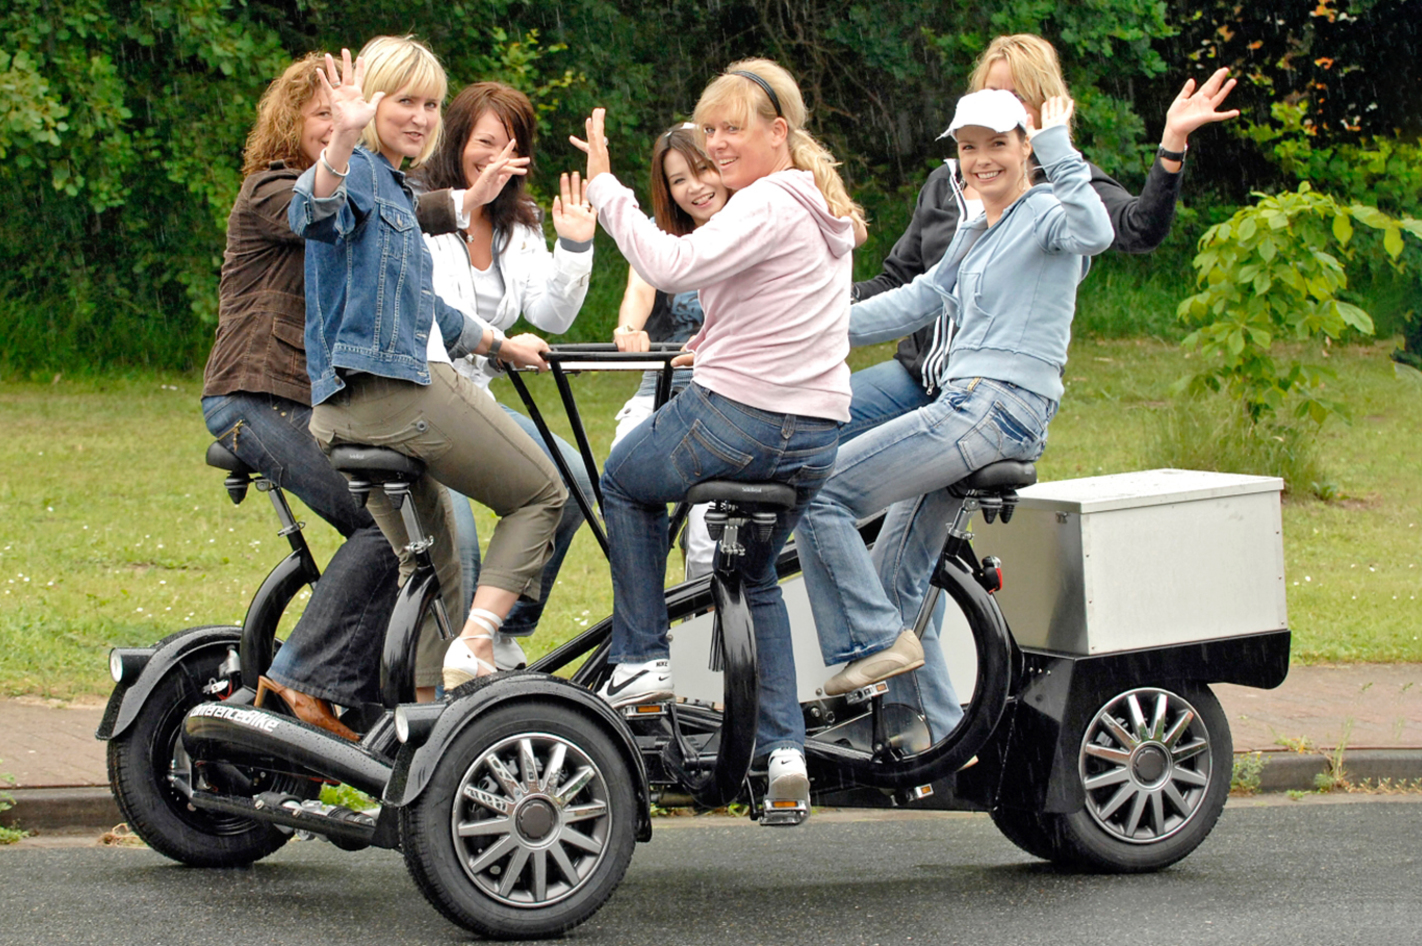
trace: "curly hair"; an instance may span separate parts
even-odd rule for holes
[[[311,52],[292,63],[264,92],[258,104],[256,122],[249,133],[244,148],[243,177],[266,169],[271,162],[281,160],[294,169],[305,170],[313,163],[300,149],[303,127],[302,110],[320,88],[317,71],[324,62],[324,53]]]
[[[463,155],[475,125],[484,114],[491,112],[500,122],[514,143],[516,156],[532,158],[536,134],[536,115],[532,103],[522,92],[504,83],[487,81],[470,84],[457,95],[446,110],[444,137],[418,175],[428,189],[471,187],[473,182],[466,178]],[[539,210],[527,190],[526,176],[513,175],[484,210],[496,233],[507,234],[517,223],[536,229],[540,226]]]

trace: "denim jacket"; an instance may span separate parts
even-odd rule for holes
[[[435,318],[452,358],[469,353],[482,339],[483,327],[440,299],[433,290],[432,261],[416,219],[413,194],[402,173],[381,156],[359,146],[351,155],[348,174],[331,197],[314,198],[315,166],[297,180],[288,213],[292,232],[305,239],[306,354],[312,405],[320,404],[345,386],[337,369],[349,369],[422,384],[430,384],[427,356],[430,327]]]
[[[1109,248],[1115,235],[1104,204],[1092,188],[1090,170],[1081,155],[1071,147],[1065,127],[1046,129],[1033,139],[1034,150],[1051,183],[1034,186],[1010,206],[990,229],[982,214],[959,227],[940,262],[908,283],[850,307],[850,340],[854,347],[898,338],[939,318],[951,319],[957,327],[947,363],[931,378],[925,365],[924,385],[930,392],[953,378],[984,377],[1015,384],[1056,402],[1060,399],[1077,285],[1089,269],[1090,256]]]

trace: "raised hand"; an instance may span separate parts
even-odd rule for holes
[[[530,158],[519,156],[515,153],[517,142],[511,138],[501,151],[487,163],[477,179],[465,193],[464,202],[465,211],[472,214],[475,209],[483,207],[495,199],[512,176],[523,176],[527,174]]]
[[[333,121],[333,136],[338,136],[354,141],[374,117],[379,103],[385,97],[385,92],[378,92],[367,101],[362,90],[365,67],[364,57],[357,57],[353,67],[349,49],[342,48],[342,70],[338,73],[334,59],[329,53],[325,57],[325,70],[318,68],[318,77],[323,88],[330,97]]]
[[[589,118],[585,120],[586,140],[569,135],[569,142],[587,155],[586,181],[590,183],[601,173],[610,173],[610,160],[605,133],[605,119],[606,109],[596,107]]]
[[[1054,96],[1047,99],[1043,104],[1040,111],[1041,117],[1041,126],[1037,128],[1029,112],[1027,119],[1027,131],[1029,139],[1049,128],[1059,126],[1067,126],[1074,111],[1074,102],[1071,98],[1064,96]]]
[[[1182,151],[1189,135],[1205,124],[1227,120],[1239,116],[1239,109],[1220,111],[1219,107],[1237,83],[1235,79],[1228,78],[1228,68],[1219,68],[1196,90],[1194,78],[1187,80],[1179,94],[1168,108],[1162,144],[1170,151]]]
[[[596,212],[586,200],[584,185],[578,172],[563,172],[560,177],[560,195],[555,197],[552,206],[553,223],[558,236],[576,242],[585,242],[595,237],[597,218]]]

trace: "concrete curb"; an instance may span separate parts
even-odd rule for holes
[[[85,830],[106,831],[124,820],[107,786],[8,789],[14,807],[0,814],[0,824],[19,827],[40,833]],[[1258,751],[1263,761],[1259,774],[1259,792],[1312,791],[1316,788],[1315,776],[1330,773],[1331,765],[1328,755],[1316,753],[1298,753],[1283,748]],[[1354,785],[1369,779],[1375,783],[1384,779],[1399,783],[1422,779],[1422,748],[1345,750],[1343,758],[1345,777]]]
[[[1264,762],[1259,774],[1259,792],[1311,791],[1316,788],[1315,776],[1331,774],[1332,768],[1330,756],[1318,753],[1300,753],[1285,749],[1272,749],[1249,753],[1237,753],[1235,757],[1258,754]],[[1422,748],[1372,749],[1344,750],[1342,760],[1344,777],[1354,785],[1368,780],[1377,783],[1384,779],[1397,783],[1422,779]]]
[[[0,813],[0,824],[40,833],[86,829],[107,830],[124,821],[108,786],[86,786],[24,789],[10,789],[5,792],[13,799],[13,807]]]

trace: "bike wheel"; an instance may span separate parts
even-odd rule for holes
[[[289,836],[272,826],[237,816],[197,809],[187,800],[191,790],[210,787],[204,769],[222,780],[221,790],[251,794],[272,789],[305,798],[314,797],[319,788],[309,780],[231,766],[196,766],[184,750],[181,737],[185,716],[191,708],[210,699],[202,687],[216,679],[229,648],[218,645],[197,651],[171,670],[155,686],[128,730],[108,742],[107,757],[111,789],[128,825],[150,848],[176,861],[198,867],[228,867],[245,865],[269,855],[284,844]]]
[[[411,805],[401,810],[401,834],[408,870],[430,903],[451,921],[488,938],[521,939],[559,935],[585,921],[600,908],[624,876],[635,842],[636,814],[632,772],[611,739],[593,720],[566,706],[544,701],[522,701],[498,707],[469,726],[452,742],[429,785]]]
[[[1092,870],[1128,873],[1161,870],[1190,854],[1212,830],[1227,800],[1232,766],[1232,743],[1226,715],[1212,692],[1205,685],[1140,686],[1103,699],[1079,736],[1078,771],[1086,797],[1085,809],[1071,814],[1039,816],[1059,844],[1055,860]]]

